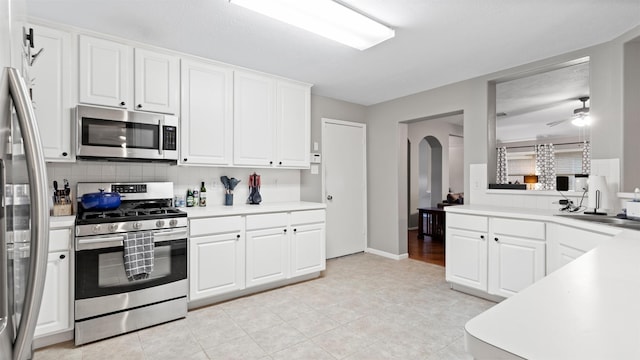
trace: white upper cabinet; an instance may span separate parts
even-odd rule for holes
[[[230,166],[233,161],[233,118],[232,114],[233,98],[233,71],[228,68],[197,61],[183,60],[181,66],[181,77],[182,81],[181,92],[181,152],[180,163],[187,165],[193,164],[200,165],[217,165]]]
[[[248,166],[272,166],[274,161],[275,113],[275,78],[246,72],[235,71],[234,76],[234,164]]]
[[[305,168],[309,168],[310,146],[310,87],[306,85],[278,80],[277,85],[276,96],[277,100],[276,113],[277,124],[276,139],[276,152],[277,166],[282,167]]]
[[[310,136],[310,85],[287,81],[264,75],[238,71],[234,71],[234,164],[242,166],[309,168]]]
[[[80,35],[79,42],[79,70],[79,101],[83,103],[136,110],[174,114],[178,113],[179,91],[179,61],[178,57],[142,49],[135,48],[135,62],[133,47],[112,41]]]
[[[83,103],[124,108],[133,108],[133,99],[131,90],[132,78],[132,59],[133,55],[131,47],[111,41],[80,35],[79,40],[79,101]]]
[[[179,60],[177,57],[146,50],[137,48],[135,50],[135,66],[134,70],[135,78],[135,110],[174,114],[178,113],[178,108],[179,96],[178,92],[179,84]]]
[[[36,116],[43,146],[44,154],[47,161],[74,161],[71,151],[71,110],[73,106],[71,93],[72,89],[72,79],[71,68],[72,64],[71,33],[36,25],[28,25],[34,29],[34,42],[33,55],[42,49],[33,62],[33,65],[27,69],[28,77],[27,82],[30,88]]]

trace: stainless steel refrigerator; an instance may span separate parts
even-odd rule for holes
[[[29,97],[29,89],[23,79],[25,74],[28,79],[28,68],[31,59],[30,40],[23,30],[25,9],[24,0],[0,0],[0,360],[23,360],[32,358],[32,342],[41,303],[47,264],[49,215],[48,210],[46,168],[33,107]]]

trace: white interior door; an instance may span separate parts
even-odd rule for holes
[[[322,119],[323,187],[323,195],[324,201],[327,205],[326,220],[326,258],[332,258],[364,251],[367,243],[366,230],[366,192],[366,128],[365,124],[326,119]]]

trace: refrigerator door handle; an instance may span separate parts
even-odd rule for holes
[[[0,289],[8,289],[8,271],[7,236],[2,236],[0,239]],[[5,191],[6,179],[5,164],[3,159],[0,159],[0,218],[6,218],[5,199],[6,195]],[[0,323],[0,329],[5,329],[7,325],[9,313],[9,291],[3,291],[0,295],[0,319],[3,323]]]
[[[14,360],[22,360],[30,358],[32,354],[32,342],[42,300],[46,272],[49,235],[49,215],[48,210],[46,165],[35,114],[26,85],[18,70],[14,68],[8,68],[9,90],[16,112],[18,121],[24,141],[25,157],[29,177],[31,234],[30,266],[22,314],[14,345]]]

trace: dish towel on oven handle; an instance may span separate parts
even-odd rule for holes
[[[154,267],[154,240],[152,232],[135,232],[124,234],[124,266],[126,275],[130,281],[139,280],[148,278]]]

